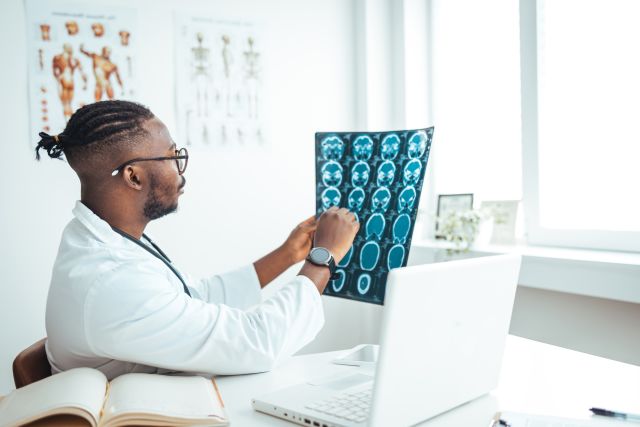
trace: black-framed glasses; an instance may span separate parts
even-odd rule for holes
[[[188,162],[189,157],[188,153],[187,148],[175,149],[176,156],[157,157],[147,158],[135,158],[128,161],[122,164],[112,171],[111,175],[115,176],[125,167],[129,165],[137,162],[146,161],[157,161],[174,160],[177,166],[179,175],[181,175],[185,172]]]

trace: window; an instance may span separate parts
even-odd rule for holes
[[[433,113],[435,130],[431,164],[434,169],[435,193],[474,193],[474,200],[501,199],[520,199],[522,193],[521,170],[521,143],[518,20],[518,3],[507,0],[491,0],[479,2],[474,0],[431,0]]]
[[[637,53],[640,36],[640,2],[632,0],[520,0],[521,26],[524,198],[528,234],[530,243],[634,251],[640,250],[640,166],[640,132],[636,129],[640,112],[640,57]]]

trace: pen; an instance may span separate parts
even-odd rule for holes
[[[507,422],[506,421],[501,419],[501,413],[497,412],[489,425],[489,427],[511,427],[511,425]]]
[[[631,421],[636,421],[640,422],[640,415],[613,411],[608,410],[600,408],[590,408],[590,411],[596,415],[611,417],[619,418]]]

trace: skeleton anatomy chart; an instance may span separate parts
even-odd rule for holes
[[[60,133],[73,112],[83,105],[97,101],[111,99],[136,99],[135,39],[136,15],[133,9],[95,6],[85,3],[75,5],[56,1],[43,2],[26,0],[28,39],[28,52],[31,136],[35,141],[38,132]]]
[[[316,133],[316,207],[318,215],[332,206],[345,207],[355,213],[361,225],[352,247],[337,267],[336,273],[325,290],[325,294],[383,305],[387,274],[391,269],[406,266],[421,191],[432,141],[433,131],[432,127],[427,129],[376,133]]]
[[[187,146],[227,144],[262,143],[264,138],[262,124],[262,97],[261,86],[263,70],[262,48],[256,24],[225,21],[194,15],[176,14],[176,83],[178,132],[182,141]]]

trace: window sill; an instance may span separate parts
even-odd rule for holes
[[[411,263],[435,262],[505,253],[513,253],[522,254],[523,260],[518,285],[528,287],[635,303],[640,303],[640,253],[635,253],[535,246],[521,244],[511,245],[499,245],[479,244],[473,245],[467,253],[447,255],[446,250],[455,248],[450,242],[429,239],[412,242]]]

